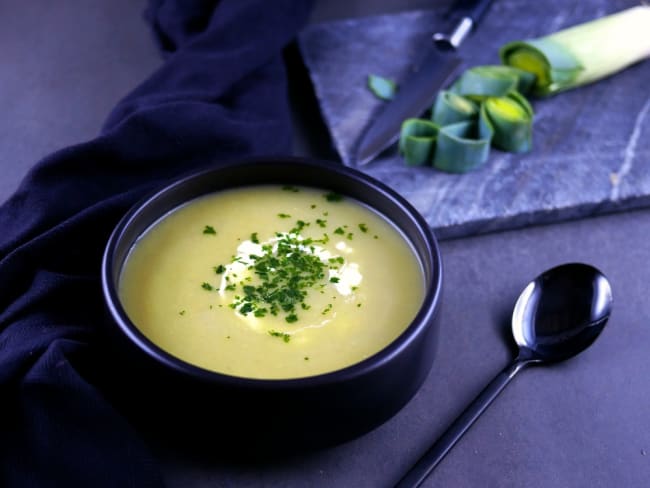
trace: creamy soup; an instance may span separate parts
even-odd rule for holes
[[[424,280],[420,263],[404,236],[380,215],[351,198],[307,187],[255,186],[213,193],[181,206],[154,224],[135,244],[124,265],[119,285],[120,300],[133,323],[154,343],[180,359],[206,369],[235,376],[255,378],[296,378],[333,371],[363,360],[389,344],[409,325],[423,302]]]

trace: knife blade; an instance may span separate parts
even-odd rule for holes
[[[447,19],[453,19],[453,27],[450,31],[435,32],[432,37],[432,44],[418,68],[405,82],[401,83],[393,99],[386,104],[363,131],[351,160],[352,165],[363,165],[369,163],[384,150],[397,141],[403,120],[418,116],[431,106],[439,91],[448,85],[459,73],[463,61],[455,52],[467,36],[475,27],[487,10],[493,0],[458,0],[443,17]]]

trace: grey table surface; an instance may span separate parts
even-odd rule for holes
[[[455,447],[424,484],[433,487],[647,487],[650,481],[650,302],[647,298],[647,284],[650,280],[650,210],[639,210],[442,241],[445,292],[441,316],[440,347],[432,372],[414,399],[392,419],[367,435],[340,446],[264,465],[225,463],[218,459],[199,462],[178,450],[151,444],[170,487],[236,486],[241,487],[390,487],[479,391],[513,356],[507,332],[511,308],[521,288],[543,269],[567,261],[586,261],[602,269],[611,279],[615,301],[614,312],[607,328],[592,348],[566,363],[523,371]],[[53,150],[92,137],[114,103],[161,62],[140,16],[144,3],[127,0],[68,0],[64,2],[0,0],[0,99],[4,112],[0,122],[0,202],[8,197],[29,167]],[[296,110],[296,154],[335,157],[303,71],[295,71],[291,84]],[[313,15],[313,22],[426,7],[428,1],[319,1]]]

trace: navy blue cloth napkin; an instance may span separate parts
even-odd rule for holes
[[[131,422],[108,399],[101,379],[110,376],[111,364],[105,364],[98,327],[105,318],[99,275],[102,253],[109,234],[126,210],[144,195],[171,178],[228,160],[256,155],[287,154],[291,153],[291,127],[282,51],[306,21],[311,2],[303,0],[157,0],[150,3],[145,15],[166,58],[162,66],[114,108],[97,139],[57,152],[36,165],[13,196],[0,209],[0,486],[141,487],[162,485],[162,478],[154,457]]]

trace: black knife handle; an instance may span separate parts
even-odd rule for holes
[[[470,32],[474,29],[486,12],[493,0],[457,0],[444,15],[444,18],[454,20],[453,28],[446,32],[437,32],[433,34],[433,41],[437,47],[443,50],[456,50]]]

